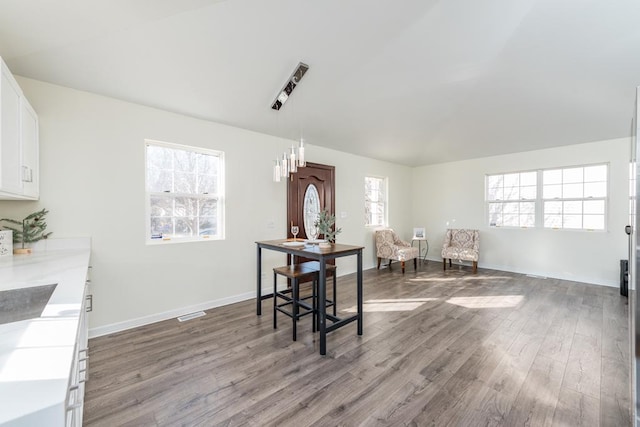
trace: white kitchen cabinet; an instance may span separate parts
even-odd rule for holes
[[[2,63],[0,86],[0,190],[7,193],[18,194],[22,194],[21,163],[21,129],[20,125],[21,103],[22,91],[4,63]]]
[[[37,200],[39,196],[39,173],[38,154],[39,144],[38,121],[37,115],[27,100],[15,79],[6,65],[0,57],[0,191],[0,200],[7,199],[15,199]]]

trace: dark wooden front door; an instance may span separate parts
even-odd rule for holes
[[[305,239],[309,238],[306,234],[304,224],[304,199],[308,188],[312,183],[317,188],[320,205],[320,210],[326,210],[335,215],[335,167],[331,166],[313,163],[307,163],[307,166],[299,169],[288,181],[288,196],[287,234],[290,239],[294,236],[291,233],[291,225],[298,225],[300,230],[297,238],[301,238]]]

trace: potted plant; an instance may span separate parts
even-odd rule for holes
[[[0,220],[11,224],[15,224],[18,227],[4,226],[5,229],[13,231],[13,240],[14,244],[20,244],[20,248],[15,248],[13,252],[16,254],[29,254],[33,250],[24,246],[45,239],[46,239],[53,233],[43,233],[47,225],[44,219],[45,215],[49,212],[45,209],[42,209],[27,216],[21,221],[6,218]]]
[[[327,240],[327,244],[320,244],[321,247],[329,247],[333,243],[335,243],[335,239],[337,235],[341,232],[341,228],[335,229],[335,216],[325,209],[320,212],[314,224],[317,228],[318,234],[323,236],[323,238]]]

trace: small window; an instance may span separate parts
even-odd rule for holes
[[[605,230],[608,168],[606,164],[588,166],[546,170],[542,172],[543,182],[542,186],[544,205],[544,228],[580,229],[589,230]]]
[[[488,175],[486,179],[486,198],[488,205],[489,225],[500,227],[535,227],[535,202],[537,195],[537,172],[532,171],[504,174]]]
[[[224,209],[223,187],[224,165],[224,152],[153,141],[145,141],[146,149],[147,239],[147,243],[182,242],[222,239],[224,235],[223,213]]]
[[[386,225],[387,205],[387,178],[369,177],[365,177],[365,226],[382,226]]]

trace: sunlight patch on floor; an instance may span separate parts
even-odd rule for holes
[[[427,302],[437,300],[437,298],[417,298],[413,299],[377,299],[364,301],[363,306],[363,312],[387,312],[410,311],[414,310]],[[354,306],[343,311],[353,313],[357,313],[357,307]]]
[[[465,297],[456,297],[450,298],[445,302],[467,308],[506,308],[515,307],[521,303],[524,297],[521,295],[505,295],[501,296],[487,296]]]

